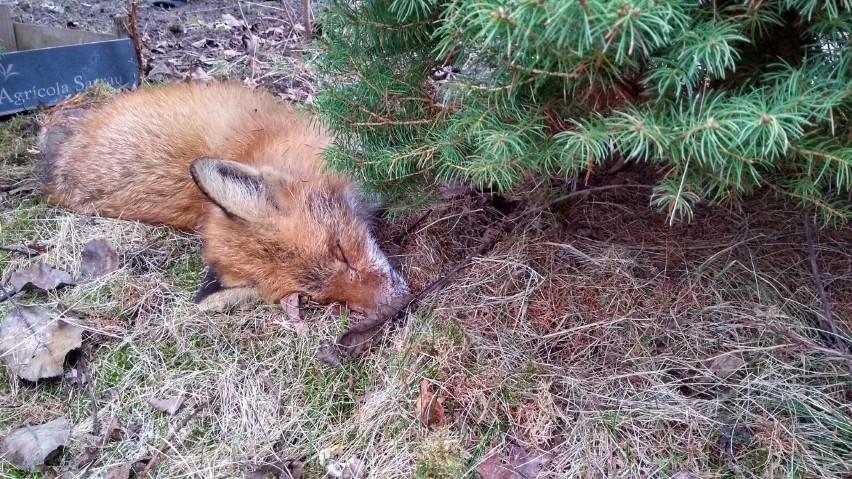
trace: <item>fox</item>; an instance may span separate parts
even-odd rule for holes
[[[200,235],[207,271],[192,301],[202,308],[219,310],[257,301],[275,303],[298,292],[321,304],[344,303],[354,310],[370,312],[408,295],[407,283],[378,245],[371,228],[374,206],[349,175],[329,169],[321,154],[332,142],[332,137],[313,115],[278,101],[270,92],[234,83],[216,82],[205,85],[182,83],[126,91],[88,109],[59,110],[43,122],[39,135],[40,162],[39,175],[47,203],[83,214],[165,225]]]

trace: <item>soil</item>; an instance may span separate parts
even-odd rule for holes
[[[147,80],[172,81],[205,74],[244,82],[253,86],[263,85],[285,100],[310,101],[314,91],[303,70],[300,59],[305,53],[301,3],[297,0],[281,1],[258,0],[254,1],[191,0],[185,5],[174,8],[163,8],[143,0],[139,0],[137,26],[140,35]],[[80,1],[76,0],[19,0],[13,4],[12,17],[15,22],[76,29],[104,33],[115,33],[114,16],[128,14],[129,1],[101,0]]]

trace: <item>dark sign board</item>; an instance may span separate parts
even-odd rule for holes
[[[138,80],[138,70],[136,65],[134,48],[131,39],[124,38],[114,40],[13,52],[0,54],[0,116],[34,108],[39,104],[53,105],[86,89],[96,82],[105,83],[117,88],[135,86]]]

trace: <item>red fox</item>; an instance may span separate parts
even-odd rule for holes
[[[294,293],[304,293],[320,303],[343,302],[355,309],[369,311],[403,296],[409,291],[406,282],[390,264],[370,232],[367,205],[352,181],[342,174],[326,171],[320,153],[330,142],[329,136],[311,118],[278,102],[269,93],[230,83],[214,83],[204,86],[185,84],[146,88],[120,94],[75,120],[73,112],[48,119],[40,132],[41,174],[48,202],[82,213],[165,225],[201,233],[208,272],[194,300],[203,307],[222,308],[251,298],[276,302]]]

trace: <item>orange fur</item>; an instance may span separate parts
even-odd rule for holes
[[[203,239],[206,259],[225,288],[252,287],[264,299],[274,302],[294,292],[307,293],[322,302],[343,301],[358,309],[371,309],[407,291],[404,281],[389,266],[370,235],[357,192],[348,177],[325,171],[320,152],[331,142],[327,134],[308,117],[276,102],[270,94],[236,85],[216,83],[205,86],[184,84],[144,89],[119,95],[76,122],[59,145],[43,141],[43,173],[48,201],[82,213],[171,225],[179,229],[200,231]],[[49,139],[52,127],[48,124],[42,139]]]

